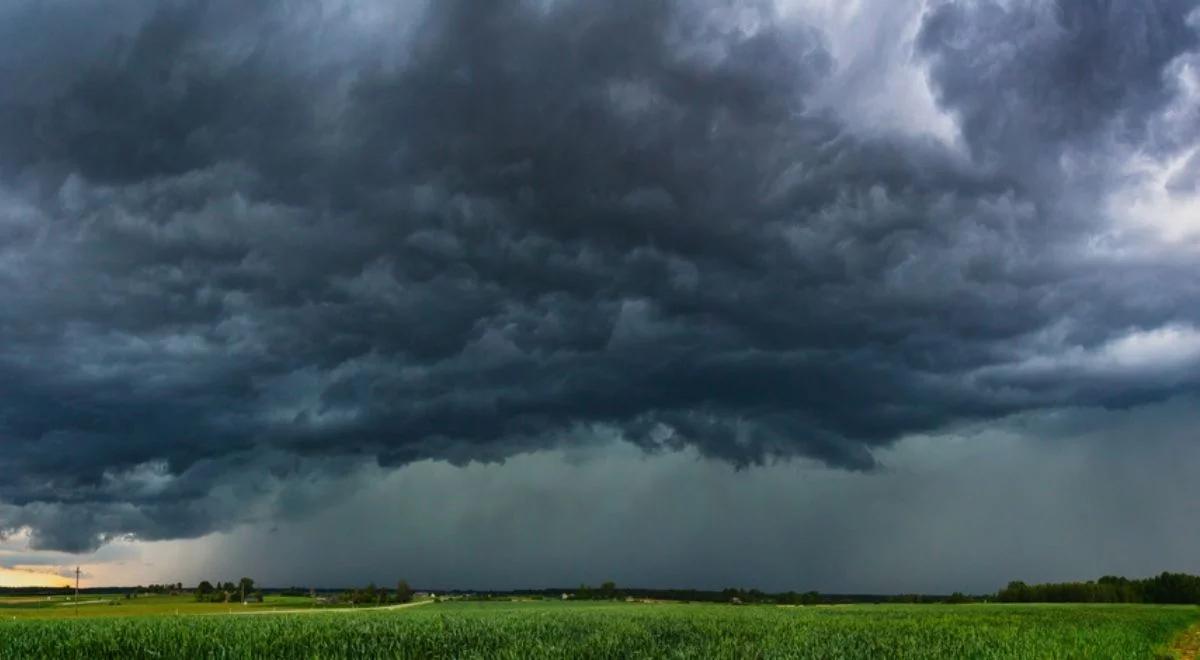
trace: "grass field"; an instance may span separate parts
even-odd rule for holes
[[[1200,619],[1200,608],[1189,606],[1098,605],[876,605],[792,607],[683,604],[569,603],[548,601],[523,603],[444,602],[399,610],[264,615],[92,617],[0,620],[0,657],[127,658],[196,657],[245,658],[356,658],[361,657],[446,658],[650,658],[1160,658],[1172,638]]]
[[[122,617],[156,615],[216,614],[289,609],[312,608],[312,600],[306,597],[268,596],[264,603],[199,603],[190,595],[167,596],[163,595],[142,596],[132,599],[126,599],[123,594],[88,594],[80,597],[79,617]],[[24,596],[18,597],[0,598],[0,621],[31,618],[76,618],[76,609],[70,597],[37,597]]]

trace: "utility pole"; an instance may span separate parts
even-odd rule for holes
[[[75,615],[78,616],[78,605],[79,591],[80,569],[78,565],[77,565],[75,573],[76,581],[75,586],[74,607],[75,611]]]

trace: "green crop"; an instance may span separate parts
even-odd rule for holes
[[[761,606],[544,602],[538,603],[441,603],[403,610],[290,614],[146,617],[0,621],[0,658],[522,658],[1152,658],[1179,632],[1200,618],[1200,609],[1192,606],[1094,605],[869,605],[800,608]]]

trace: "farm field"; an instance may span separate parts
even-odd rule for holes
[[[155,657],[292,658],[418,657],[425,658],[652,658],[1046,658],[1163,658],[1172,639],[1200,619],[1200,608],[1193,606],[1118,605],[872,605],[792,607],[703,604],[533,601],[504,603],[441,602],[403,609],[254,616],[152,616],[7,619],[0,622],[0,658],[151,658]]]
[[[28,596],[0,598],[0,621],[17,619],[40,618],[59,618],[155,616],[198,614],[223,614],[256,611],[270,611],[280,609],[307,609],[312,607],[312,599],[304,597],[270,595],[266,597],[263,603],[216,603],[198,602],[190,595],[145,595],[127,600],[123,594],[88,594],[80,597],[77,617],[75,605],[69,597]]]

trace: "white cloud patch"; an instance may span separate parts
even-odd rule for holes
[[[1109,212],[1116,220],[1118,227],[1149,236],[1152,243],[1148,249],[1177,248],[1200,251],[1200,180],[1200,169],[1194,165],[1200,146],[1164,160],[1144,155],[1134,156],[1127,165],[1127,179],[1130,183],[1112,195],[1108,201]]]
[[[980,375],[1006,377],[1043,376],[1067,375],[1072,372],[1100,376],[1133,376],[1150,377],[1186,374],[1200,366],[1200,331],[1190,325],[1173,324],[1148,330],[1134,330],[1095,347],[1073,346],[1058,346],[1055,352],[1046,351],[1026,357],[1012,364],[988,367],[980,371]]]
[[[870,135],[897,133],[934,138],[949,146],[960,145],[959,128],[953,116],[938,106],[930,87],[926,68],[914,54],[914,42],[925,11],[925,0],[898,0],[880,3],[838,0],[775,0],[781,14],[795,16],[822,29],[835,62],[832,73],[814,93],[811,101],[815,108],[831,112],[856,131]]]

